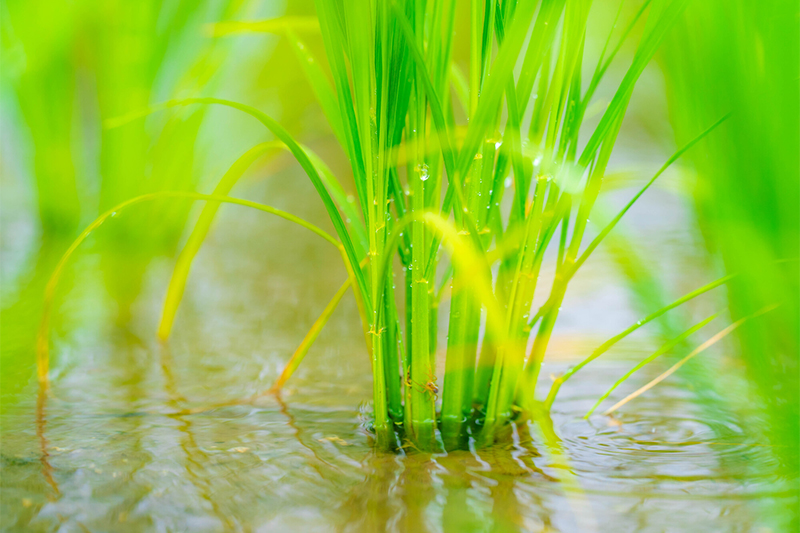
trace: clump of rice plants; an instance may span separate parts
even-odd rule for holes
[[[492,445],[512,422],[551,406],[563,382],[623,337],[677,305],[725,282],[720,279],[653,313],[607,343],[556,382],[545,399],[535,395],[538,376],[570,280],[627,211],[669,165],[719,123],[715,123],[676,153],[588,245],[586,228],[637,80],[687,3],[683,0],[647,0],[617,32],[612,30],[587,83],[582,78],[590,0],[470,1],[468,29],[469,63],[465,70],[453,59],[457,9],[468,8],[453,0],[362,1],[316,0],[317,16],[331,78],[291,27],[308,21],[226,24],[227,29],[279,28],[293,46],[335,135],[350,162],[355,190],[352,197],[323,161],[264,113],[242,104],[208,97],[168,102],[157,109],[196,104],[224,105],[254,115],[292,153],[316,188],[335,230],[335,237],[291,215],[226,196],[239,177],[258,155],[273,146],[259,145],[243,155],[220,182],[212,195],[173,194],[208,201],[179,259],[168,292],[158,336],[168,338],[192,261],[221,202],[244,203],[298,222],[338,247],[349,275],[272,389],[277,390],[290,376],[349,286],[355,293],[372,366],[374,410],[373,429],[378,447],[391,448],[406,443],[422,451]],[[634,27],[641,34],[633,58],[597,125],[588,130],[583,121],[598,86]],[[444,375],[436,375],[438,328],[447,326],[447,339]],[[549,287],[539,278],[548,248],[554,250],[555,276]],[[449,317],[439,317],[439,303],[450,289]],[[533,310],[534,296],[546,290],[549,295],[542,306]]]

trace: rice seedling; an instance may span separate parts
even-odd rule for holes
[[[469,57],[466,72],[453,57],[458,3],[453,0],[389,2],[317,0],[316,7],[329,75],[298,34],[317,27],[306,19],[227,24],[218,33],[238,31],[280,31],[289,40],[351,167],[355,193],[351,199],[343,183],[309,148],[303,146],[273,119],[253,107],[215,98],[178,99],[119,119],[112,127],[152,112],[193,105],[221,105],[249,114],[261,122],[292,154],[315,187],[336,233],[325,238],[339,249],[349,275],[273,387],[276,392],[293,372],[349,286],[355,294],[373,372],[373,431],[379,449],[409,446],[425,451],[487,446],[502,438],[508,425],[550,409],[562,383],[621,339],[680,304],[727,282],[730,276],[708,284],[644,318],[603,345],[587,359],[556,380],[545,400],[536,391],[541,366],[570,281],[639,197],[660,177],[666,168],[726,120],[718,116],[696,132],[587,245],[586,230],[636,82],[687,4],[687,0],[646,0],[619,32],[612,29],[595,65],[583,64],[591,2],[584,0],[469,2]],[[206,205],[180,257],[169,287],[159,330],[160,338],[168,339],[192,263],[221,201],[244,203],[226,196],[247,167],[271,145],[259,145],[246,152],[220,181],[212,195],[183,193],[183,197],[205,200]],[[597,125],[588,127],[585,119],[595,91],[635,28],[641,35],[632,60]],[[450,296],[444,375],[436,371],[440,302],[449,290]],[[47,323],[40,335],[40,379],[46,383]],[[549,286],[540,274],[545,261],[553,261],[556,274]],[[534,297],[546,291],[545,303],[533,311]],[[704,320],[679,340],[707,324]],[[593,72],[587,85],[582,75]]]

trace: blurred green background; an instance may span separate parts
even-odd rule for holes
[[[29,383],[32,367],[31,346],[40,316],[44,285],[62,253],[83,228],[99,214],[134,196],[162,190],[199,190],[222,174],[251,141],[264,136],[254,123],[234,117],[216,115],[199,106],[162,113],[110,129],[105,122],[168,99],[211,94],[255,103],[276,116],[295,134],[313,97],[294,69],[297,60],[271,35],[256,35],[237,40],[212,38],[211,24],[231,19],[272,18],[296,9],[271,2],[215,1],[95,1],[63,2],[14,0],[2,3],[2,157],[3,261],[0,321],[2,344],[2,383],[5,397]],[[146,270],[155,257],[172,257],[186,223],[191,203],[165,200],[147,203],[99,231],[95,248],[99,253],[106,294],[115,302],[114,322],[123,326],[130,318],[131,308],[141,290]],[[302,3],[299,13],[313,14],[311,3]],[[221,138],[213,129],[222,127],[230,130]]]
[[[765,320],[754,320],[745,324],[738,333],[739,351],[757,395],[745,401],[758,401],[771,422],[772,437],[788,447],[782,457],[790,473],[798,472],[800,452],[800,366],[797,359],[800,352],[800,262],[800,209],[800,55],[798,2],[780,0],[763,4],[746,1],[707,1],[690,3],[683,22],[667,44],[663,56],[670,106],[670,114],[678,142],[686,141],[699,126],[729,112],[732,118],[692,158],[699,176],[693,191],[694,205],[709,252],[726,272],[740,274],[730,285],[728,296],[732,318],[737,320],[776,302],[780,307]]]
[[[260,20],[283,15],[313,17],[313,2],[247,2],[243,0],[164,1],[84,0],[3,0],[0,104],[2,135],[0,218],[3,256],[0,295],[0,384],[5,405],[33,379],[33,341],[40,314],[44,285],[59,257],[82,228],[102,212],[125,199],[158,190],[207,190],[239,153],[263,135],[249,120],[199,107],[172,110],[114,128],[103,127],[105,121],[175,97],[211,95],[247,102],[275,116],[288,130],[333,160],[333,169],[346,168],[308,86],[289,47],[277,35],[257,34],[213,39],[209,24],[226,20]],[[800,310],[800,233],[800,98],[799,9],[795,1],[693,0],[661,51],[643,90],[665,91],[672,133],[664,131],[658,105],[651,116],[640,106],[632,118],[666,154],[727,113],[732,117],[690,155],[695,178],[682,181],[700,228],[711,272],[739,274],[726,290],[733,321],[778,302],[778,310],[737,330],[735,352],[750,382],[750,393],[732,400],[756,420],[768,419],[763,437],[775,443],[787,477],[796,479],[800,452]],[[145,205],[104,228],[95,242],[107,297],[114,302],[113,324],[124,325],[130,317],[148,268],[156,258],[173,257],[191,211],[189,202],[163,201]],[[635,266],[635,247],[623,263],[633,292],[646,301],[660,297],[659,282]],[[593,13],[608,19],[615,10],[615,2],[598,2]],[[311,27],[303,36],[321,58],[321,42]],[[275,156],[265,163],[279,169],[288,161]]]

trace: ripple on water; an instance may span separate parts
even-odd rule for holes
[[[572,482],[560,460],[535,440],[534,448],[502,444],[488,450],[431,456],[420,454],[391,455],[373,452],[357,405],[370,396],[368,379],[343,385],[299,381],[278,401],[268,396],[254,405],[223,407],[189,415],[171,415],[180,400],[165,384],[134,401],[111,387],[87,387],[93,379],[72,374],[64,382],[88,385],[80,392],[63,390],[55,383],[43,433],[54,485],[45,482],[40,436],[31,424],[33,404],[21,404],[4,415],[3,425],[21,428],[18,433],[3,435],[3,524],[45,531],[62,522],[91,530],[189,530],[402,531],[443,530],[443,523],[460,530],[574,531],[612,523],[614,531],[756,531],[761,519],[754,501],[781,489],[770,448],[755,442],[732,418],[704,419],[704,409],[677,393],[668,412],[658,411],[659,399],[644,400],[612,418],[596,415],[585,421],[586,393],[568,393],[552,418],[569,456]],[[206,391],[206,400],[218,400],[209,389],[190,381],[183,387],[192,404],[201,404],[199,391]],[[597,380],[610,378],[597,369]],[[154,388],[159,380],[142,380]],[[670,386],[659,393],[670,397]]]
[[[55,372],[43,425],[35,425],[36,389],[14,406],[3,406],[2,425],[0,524],[8,530],[173,531],[563,531],[590,530],[622,532],[671,531],[760,531],[770,510],[787,501],[771,449],[740,425],[717,400],[699,400],[677,380],[668,380],[612,417],[581,418],[624,367],[603,361],[564,386],[553,413],[553,423],[569,456],[569,465],[548,450],[534,430],[534,446],[499,445],[487,450],[439,455],[374,453],[364,426],[363,407],[371,395],[371,380],[361,346],[348,351],[341,336],[322,337],[279,401],[267,396],[253,405],[227,406],[187,415],[174,415],[175,411],[247,397],[266,389],[303,331],[279,332],[266,323],[245,334],[236,353],[229,351],[231,331],[205,329],[216,311],[209,305],[208,316],[189,315],[168,350],[127,338],[73,339],[63,363]],[[241,295],[243,308],[251,309],[260,304],[258,291]],[[262,336],[286,343],[274,353],[265,349]]]

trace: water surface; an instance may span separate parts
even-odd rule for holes
[[[351,297],[346,299],[281,397],[264,396],[248,404],[213,407],[265,391],[344,275],[335,253],[296,230],[249,214],[225,218],[199,256],[170,344],[161,346],[152,339],[171,263],[154,262],[128,322],[119,324],[116,305],[104,297],[98,260],[92,252],[79,257],[58,308],[53,335],[52,389],[42,397],[33,381],[3,396],[0,524],[9,531],[564,531],[664,532],[707,531],[764,532],[786,530],[780,510],[796,501],[776,472],[773,449],[738,419],[722,396],[679,373],[623,409],[616,417],[582,417],[598,396],[654,344],[646,335],[600,360],[563,387],[551,417],[565,455],[547,446],[537,425],[523,424],[509,442],[484,450],[431,455],[406,450],[395,455],[373,451],[367,429],[372,383]],[[557,374],[637,316],[608,260],[595,263],[587,280],[576,282],[541,378],[546,389],[550,374]],[[620,398],[662,370],[663,366],[643,372],[611,399]],[[15,356],[33,358],[31,350]]]

